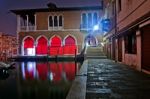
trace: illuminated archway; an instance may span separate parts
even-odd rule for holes
[[[86,36],[85,39],[85,44],[88,46],[97,46],[97,40],[95,36],[94,38],[94,36],[90,34]]]
[[[65,43],[64,46],[64,54],[70,55],[74,55],[76,50],[77,53],[76,41],[74,37],[69,35],[69,36],[66,37],[64,43]]]
[[[43,36],[42,36],[37,40],[36,53],[38,55],[46,55],[48,52],[48,43],[47,39]]]
[[[34,43],[34,39],[32,37],[28,36],[29,37],[24,38],[23,43],[23,49],[22,47],[23,50],[22,51],[23,55],[27,55],[30,56],[35,55],[35,50]]]
[[[62,55],[62,49],[61,45],[62,41],[61,43],[61,38],[55,35],[56,36],[53,36],[50,40],[50,55]]]

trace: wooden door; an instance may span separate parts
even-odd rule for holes
[[[150,25],[143,27],[142,30],[142,69],[146,69],[146,70],[150,71],[150,59],[149,61],[150,57]]]

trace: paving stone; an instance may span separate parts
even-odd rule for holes
[[[86,87],[87,87],[86,95],[86,99],[149,99],[150,89],[150,76],[148,75],[135,70],[134,69],[129,67],[129,66],[118,63],[116,63],[108,59],[88,59],[88,64],[87,79],[87,83]]]

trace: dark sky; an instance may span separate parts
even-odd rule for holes
[[[48,7],[45,5],[50,2],[54,3],[59,7],[74,6],[72,7],[81,6],[87,6],[96,5],[100,5],[100,0],[0,0],[0,32],[4,32],[3,33],[15,35],[16,33],[16,16],[14,14],[10,13],[9,9],[10,10],[15,9],[25,8],[29,9],[27,8],[44,8]]]

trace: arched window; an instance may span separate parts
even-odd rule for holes
[[[48,18],[49,21],[48,26],[49,24],[48,29],[53,30],[58,30],[62,29],[63,25],[63,16],[61,15],[50,15]]]
[[[57,27],[58,25],[58,21],[57,16],[54,16],[54,27]]]
[[[81,22],[82,20],[81,29],[88,29],[92,30],[94,26],[98,23],[98,16],[97,12],[92,13],[94,12],[85,12],[84,14],[83,12],[81,19],[82,17]]]
[[[52,16],[49,16],[49,27],[53,27],[53,21]]]
[[[65,40],[64,53],[64,54],[73,55],[74,55],[76,50],[78,50],[76,48],[76,44],[75,40],[72,36],[68,36]]]
[[[62,53],[61,43],[61,39],[57,36],[53,36],[55,37],[51,38],[50,47],[50,55],[61,55]]]
[[[94,13],[93,18],[93,26],[95,26],[96,25],[98,20],[97,13]]]
[[[48,53],[48,49],[47,40],[46,38],[42,36],[42,37],[39,38],[37,42],[36,53],[36,54],[41,55],[47,54]]]
[[[88,28],[92,29],[92,13],[88,13]]]
[[[62,16],[59,16],[59,26],[62,27]]]
[[[87,28],[87,17],[85,13],[83,13],[82,16],[82,28]]]
[[[33,38],[29,37],[27,37],[23,42],[24,46],[23,44],[24,47],[23,52],[24,50],[24,55],[34,55],[35,53],[34,45],[34,41]]]

